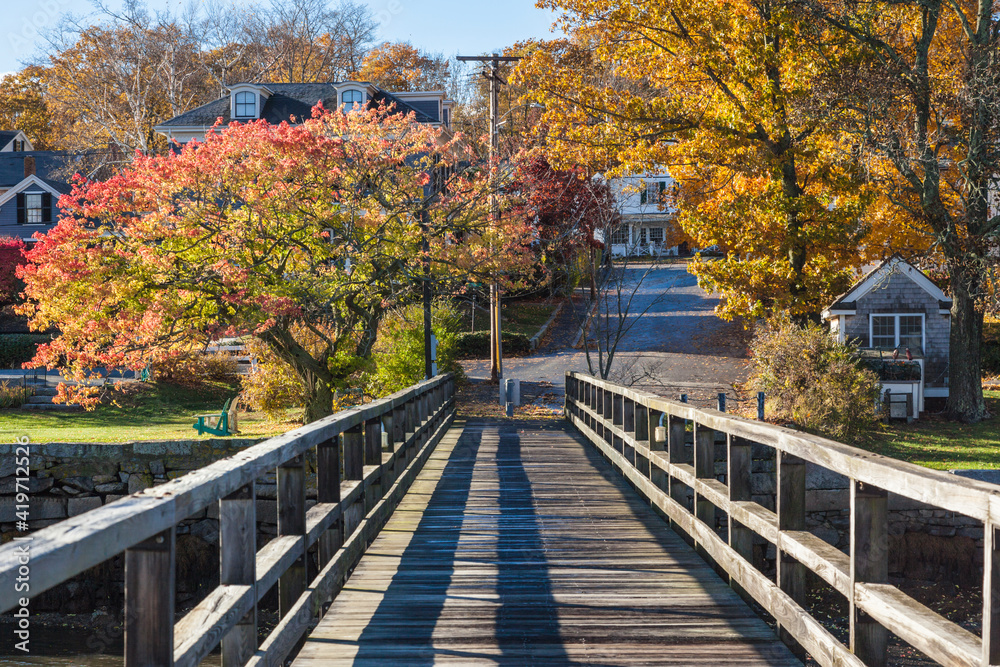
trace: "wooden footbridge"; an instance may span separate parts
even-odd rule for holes
[[[576,374],[567,374],[565,422],[455,419],[452,378],[443,375],[377,402],[347,411],[273,439],[180,478],[36,532],[30,546],[30,591],[36,595],[124,551],[126,571],[125,666],[197,665],[221,645],[223,665],[417,665],[450,664],[555,665],[794,665],[806,653],[820,665],[886,665],[890,632],[942,665],[1000,665],[1000,496],[988,485],[880,457],[831,441],[646,394]],[[888,582],[887,498],[890,492],[979,519],[985,526],[982,632],[971,633],[919,604]],[[220,583],[201,603],[178,618],[173,601],[176,524],[215,503],[220,511]],[[850,478],[851,549],[845,554],[805,531],[805,467],[807,461]],[[809,612],[805,594],[808,570],[848,601],[849,640],[845,645]],[[276,468],[278,481],[278,536],[257,549],[254,482]],[[752,447],[774,450],[777,512],[753,502],[750,492]],[[17,578],[24,575],[17,544],[0,546],[0,609],[18,606]],[[277,585],[279,621],[263,638],[257,615],[263,597]],[[753,555],[755,539],[778,549],[776,572],[768,574]],[[743,600],[765,609],[777,624],[775,632]]]

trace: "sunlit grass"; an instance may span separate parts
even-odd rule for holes
[[[935,469],[1000,468],[1000,391],[986,391],[987,405],[994,417],[978,424],[962,424],[948,421],[928,415],[910,424],[892,423],[870,449],[875,452]]]
[[[200,435],[192,428],[196,415],[218,413],[227,399],[237,393],[234,387],[218,384],[192,389],[160,384],[138,386],[130,392],[89,412],[32,412],[15,409],[0,410],[0,431],[7,442],[18,436],[28,436],[32,442],[82,442],[109,443],[148,440],[203,439],[216,436]],[[301,425],[292,419],[278,423],[268,422],[261,413],[239,413],[239,433],[231,437],[258,438],[276,435]]]

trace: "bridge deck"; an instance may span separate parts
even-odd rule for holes
[[[604,665],[797,665],[801,664],[722,580],[645,505],[601,456],[559,422],[458,421],[441,442],[398,509],[373,544],[294,662],[294,666],[480,664],[525,665],[599,664]]]

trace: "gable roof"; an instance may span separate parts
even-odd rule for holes
[[[866,295],[890,277],[894,272],[905,276],[939,302],[941,309],[950,308],[952,300],[939,288],[920,270],[897,254],[894,254],[859,280],[846,292],[838,297],[822,314],[823,318],[827,319],[835,314],[841,314],[853,312],[856,307],[855,302]]]
[[[0,148],[3,148],[17,137],[19,133],[18,131],[0,131]]]
[[[68,161],[72,160],[75,154],[59,151],[29,151],[25,152],[6,152],[0,153],[0,188],[10,188],[24,180],[24,157],[33,157],[35,161],[35,173],[41,178],[52,183],[62,183],[57,179],[51,178],[55,173],[66,166]],[[64,183],[60,187],[69,188]]]
[[[68,185],[43,179],[35,175],[30,175],[0,195],[0,206],[14,198],[17,194],[26,190],[33,186],[49,193],[58,199],[62,194],[66,194],[70,191]]]
[[[311,117],[313,107],[320,101],[326,109],[335,109],[338,104],[338,83],[269,83],[265,85],[271,93],[261,109],[260,118],[271,124],[291,122],[293,117],[299,121]],[[227,95],[158,124],[154,129],[201,128],[211,127],[220,117],[224,125],[232,122],[230,96]],[[397,110],[403,113],[415,112],[419,122],[438,122],[434,118],[412,107],[402,100],[377,88],[371,100],[376,103],[395,104]]]

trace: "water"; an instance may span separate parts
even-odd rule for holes
[[[104,630],[92,630],[64,627],[32,626],[30,640],[30,653],[25,654],[13,648],[13,627],[6,623],[0,625],[0,667],[14,667],[43,665],[54,667],[122,667],[124,644],[118,628],[111,626]],[[207,657],[200,665],[216,667],[221,665],[221,656],[216,653]]]

